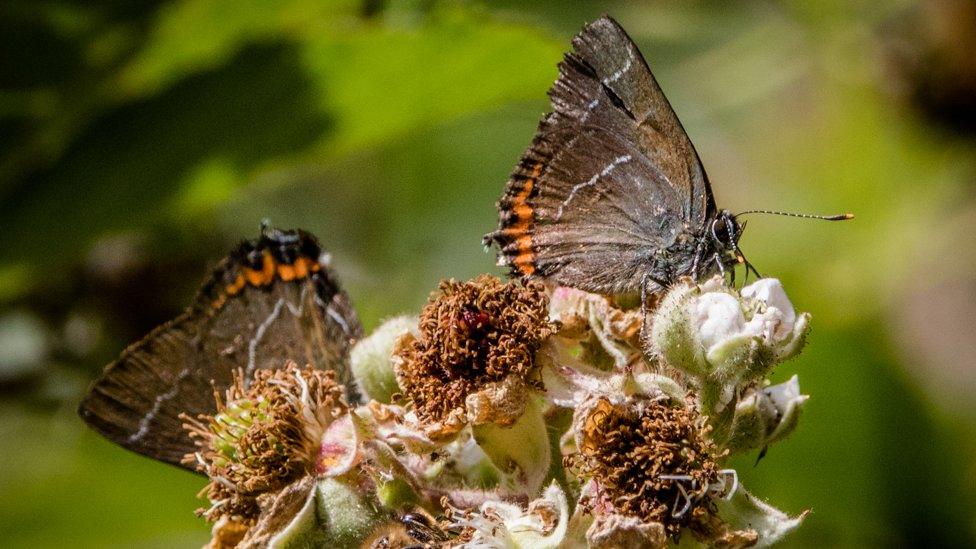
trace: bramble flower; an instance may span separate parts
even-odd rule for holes
[[[786,382],[776,385],[769,386],[762,390],[762,395],[771,405],[773,414],[767,413],[767,419],[771,419],[775,415],[776,421],[767,421],[767,431],[768,437],[765,443],[771,443],[783,438],[792,432],[797,425],[800,412],[804,403],[809,399],[809,395],[801,395],[799,385],[798,376],[794,375]]]
[[[360,438],[343,396],[343,390],[334,380],[334,373],[289,364],[281,370],[258,370],[250,384],[246,384],[243,372],[238,372],[232,385],[223,397],[217,394],[217,413],[196,418],[183,417],[200,450],[184,458],[211,479],[205,491],[212,505],[199,513],[215,523],[212,547],[243,547],[288,546],[290,540],[324,540],[332,542],[365,536],[378,516],[375,485],[367,482],[368,476],[357,465],[369,456],[361,449]]]
[[[534,385],[535,353],[553,330],[548,320],[548,298],[542,285],[537,283],[503,283],[494,277],[483,275],[467,282],[444,281],[420,314],[418,337],[408,332],[398,340],[395,356],[395,369],[400,388],[413,405],[414,410],[433,438],[450,438],[469,422],[475,425],[513,425],[522,414],[529,399],[529,389]]]

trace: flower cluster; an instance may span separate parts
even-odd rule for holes
[[[790,517],[747,493],[726,461],[731,454],[768,447],[794,430],[805,399],[796,377],[775,386],[767,379],[773,367],[801,351],[809,325],[809,315],[796,313],[778,281],[766,278],[737,290],[717,277],[700,284],[685,279],[660,296],[656,305],[622,309],[607,296],[481,276],[467,282],[444,281],[417,317],[397,317],[386,322],[354,346],[349,364],[366,404],[348,407],[331,374],[292,365],[277,371],[259,371],[249,385],[240,375],[226,395],[219,395],[216,415],[185,420],[201,450],[187,457],[212,479],[206,492],[212,506],[201,513],[215,523],[213,547],[361,546],[366,547],[662,547],[685,536],[713,546],[738,547],[773,544],[799,525],[804,516]]]

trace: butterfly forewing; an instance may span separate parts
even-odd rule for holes
[[[651,162],[660,169],[683,202],[682,216],[684,220],[700,224],[704,219],[709,208],[714,209],[713,199],[705,173],[694,147],[638,48],[620,25],[610,17],[604,17],[588,25],[572,42],[576,53],[570,53],[560,68],[560,76],[550,93],[554,109],[582,125],[606,126],[636,145]]]
[[[325,261],[320,258],[317,242],[309,234],[273,231],[256,242],[245,243],[218,267],[187,311],[125,350],[117,361],[109,365],[80,406],[80,414],[94,428],[112,441],[139,453],[177,465],[195,447],[182,427],[181,412],[192,416],[215,411],[214,389],[221,393],[230,386],[234,370],[243,369],[247,380],[259,368],[281,368],[288,360],[334,371],[347,388],[352,387],[347,361],[350,344],[361,336],[362,328],[348,300]]]

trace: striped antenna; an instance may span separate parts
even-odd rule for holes
[[[766,210],[749,210],[734,215],[735,218],[741,215],[757,213],[764,214],[768,214],[785,216],[801,218],[816,219],[831,221],[840,221],[853,219],[854,215],[850,213],[839,214],[835,215],[818,215]]]

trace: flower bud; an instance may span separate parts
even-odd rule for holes
[[[499,481],[498,488],[502,494],[531,496],[538,493],[550,466],[550,443],[545,421],[539,405],[533,397],[528,397],[523,404],[524,411],[516,423],[510,426],[505,426],[489,423],[473,426],[472,431],[478,444],[502,475]]]
[[[798,419],[804,403],[808,400],[810,396],[800,394],[798,376],[794,375],[786,382],[765,388],[762,392],[763,396],[771,404],[772,414],[767,413],[767,444],[783,439],[793,431],[798,423]]]
[[[800,394],[798,378],[794,375],[789,381],[764,388],[749,388],[740,397],[736,403],[730,421],[716,424],[713,435],[716,440],[725,440],[723,446],[733,452],[742,452],[768,445],[785,437],[795,429],[803,403],[810,397]]]
[[[276,549],[297,549],[311,547],[358,547],[385,519],[380,512],[378,503],[370,493],[356,489],[355,484],[331,478],[315,479],[307,477],[279,493],[263,513],[261,519],[241,542],[240,547],[264,547]]]
[[[686,279],[669,290],[644,331],[645,347],[660,354],[670,365],[692,376],[701,385],[703,410],[710,414],[721,412],[730,401],[739,386],[763,379],[775,364],[799,354],[809,328],[809,313],[797,315],[777,279],[761,279],[738,292],[725,285],[721,277],[717,276],[700,285]]]
[[[400,390],[397,383],[392,361],[392,356],[397,339],[406,333],[418,334],[417,317],[401,316],[387,320],[367,337],[357,342],[350,352],[350,366],[356,381],[361,391],[366,397],[385,403],[389,403],[392,395]]]
[[[696,539],[708,546],[735,547],[744,547],[749,546],[766,547],[777,543],[801,524],[808,512],[801,513],[798,517],[791,517],[753,496],[740,485],[736,485],[726,497],[715,500],[715,513],[704,516],[692,526],[691,530]]]

